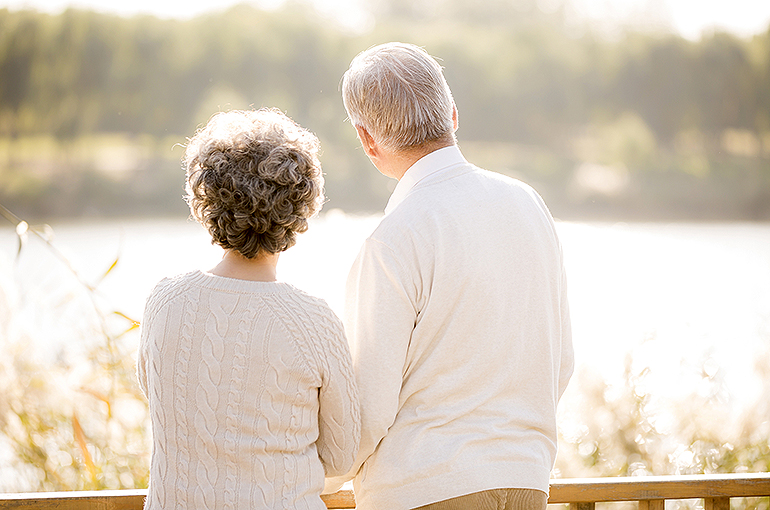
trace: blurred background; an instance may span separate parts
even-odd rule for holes
[[[98,10],[65,9],[53,2],[46,11],[0,9],[0,201],[25,218],[186,215],[181,196],[180,144],[217,110],[275,105],[321,137],[330,207],[353,211],[381,211],[389,194],[387,181],[371,170],[348,123],[339,94],[340,77],[355,53],[381,41],[404,40],[421,45],[442,60],[460,112],[459,140],[467,158],[481,166],[524,179],[539,190],[557,217],[564,219],[770,219],[770,6],[749,2],[678,3],[674,0],[486,0],[482,2],[455,0],[298,1],[235,5],[201,13],[202,5],[165,2],[83,4]]]
[[[320,137],[328,200],[323,212],[279,263],[279,277],[327,300],[341,314],[344,278],[361,242],[376,225],[395,182],[380,176],[364,155],[344,112],[338,85],[355,54],[377,43],[400,39],[423,46],[442,63],[460,113],[459,145],[470,162],[526,181],[540,192],[556,218],[568,271],[577,371],[559,407],[560,450],[553,476],[566,477],[769,471],[770,459],[770,3],[753,1],[627,0],[264,0],[253,3],[212,2],[0,0],[0,206],[0,312],[0,492],[147,487],[149,436],[145,402],[136,385],[133,365],[144,298],[161,277],[214,266],[221,254],[201,228],[188,220],[180,161],[185,141],[218,110],[276,106]],[[766,499],[734,503],[733,508],[769,508]],[[703,502],[667,502],[667,508],[695,508]]]

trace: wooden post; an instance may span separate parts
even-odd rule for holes
[[[730,510],[730,498],[724,497],[719,497],[715,498],[704,498],[704,510]]]
[[[659,499],[655,499],[653,500],[640,500],[638,506],[638,510],[665,510],[665,500]]]
[[[593,502],[582,502],[578,503],[570,503],[570,510],[595,510],[595,503]]]
[[[345,490],[332,494],[326,494],[321,496],[328,509],[355,509],[356,505],[354,493],[350,490]]]

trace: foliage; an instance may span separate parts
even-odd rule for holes
[[[354,210],[380,210],[387,198],[388,187],[362,154],[339,99],[339,81],[351,58],[361,49],[386,40],[407,40],[424,46],[442,59],[460,111],[460,145],[494,144],[515,157],[522,151],[546,155],[547,166],[497,158],[491,166],[515,169],[515,175],[535,184],[559,217],[610,214],[619,217],[654,219],[657,213],[675,217],[770,218],[770,182],[770,31],[746,40],[718,32],[692,42],[673,35],[628,32],[607,40],[588,28],[569,25],[562,7],[545,14],[536,0],[488,1],[482,6],[457,0],[379,0],[370,4],[376,23],[370,31],[352,32],[316,15],[307,2],[297,0],[271,12],[245,5],[183,21],[141,16],[126,18],[73,9],[58,15],[0,9],[0,148],[0,198],[28,217],[139,214],[184,214],[178,199],[182,178],[172,150],[219,109],[276,106],[320,135],[330,206]],[[566,191],[583,164],[606,166],[629,175],[624,185],[611,194],[597,190]],[[117,153],[100,157],[126,170],[118,174],[74,152],[85,144],[93,155],[112,135],[131,142],[130,152],[155,147],[139,157]],[[21,149],[47,138],[52,137],[56,146],[31,154]]]
[[[0,484],[0,491],[51,491],[107,489],[147,487],[149,464],[145,404],[135,381],[134,356],[129,348],[139,323],[118,312],[105,313],[97,295],[97,285],[84,281],[52,243],[50,228],[30,226],[0,205],[0,212],[17,226],[20,259],[31,249],[48,249],[52,263],[75,280],[75,294],[66,294],[56,305],[49,308],[39,301],[15,300],[9,290],[14,286],[4,285],[1,297],[10,310],[0,329],[0,345],[2,349],[0,378],[0,449],[8,458]],[[38,322],[54,322],[53,327],[64,332],[66,343],[73,348],[58,352],[44,352],[52,346],[40,348],[41,338],[35,336],[35,324],[22,324],[26,305],[35,308]],[[20,293],[34,295],[34,290],[26,286]],[[115,260],[102,277],[107,276],[119,261]],[[74,303],[74,313],[68,313]]]
[[[633,350],[626,354],[622,380],[613,385],[587,371],[579,372],[571,385],[580,389],[572,408],[561,420],[562,427],[556,469],[558,477],[579,477],[672,475],[760,472],[770,472],[770,423],[767,418],[770,405],[769,350],[755,359],[755,370],[762,387],[757,393],[755,401],[744,402],[736,409],[735,398],[726,393],[723,374],[717,361],[710,357],[695,362],[693,377],[697,382],[693,391],[677,397],[651,390],[653,375],[650,368],[638,360],[645,358]],[[770,509],[768,498],[734,499],[733,508]],[[675,508],[693,508],[697,501],[676,501]]]

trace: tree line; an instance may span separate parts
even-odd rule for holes
[[[353,33],[314,13],[309,4],[297,0],[271,12],[246,5],[185,20],[160,19],[150,16],[121,17],[72,8],[58,15],[0,9],[0,198],[28,216],[83,214],[86,203],[98,214],[131,214],[139,203],[144,211],[179,212],[179,152],[169,157],[174,141],[180,143],[219,109],[276,106],[319,135],[331,207],[379,210],[389,189],[361,154],[339,98],[339,82],[353,55],[376,43],[398,39],[419,44],[441,60],[460,113],[458,138],[467,156],[492,169],[520,177],[539,188],[559,216],[638,216],[770,218],[770,36],[770,31],[747,39],[717,32],[692,42],[675,35],[628,32],[616,39],[606,39],[585,27],[570,26],[562,9],[544,15],[533,0],[490,0],[481,7],[454,0],[419,2],[383,0],[370,4],[377,21],[367,32]],[[100,164],[72,149],[75,145],[98,147],[105,134],[118,134],[140,154],[133,167],[118,176],[100,171]],[[22,148],[49,140],[49,151]],[[70,181],[64,190],[62,175]]]

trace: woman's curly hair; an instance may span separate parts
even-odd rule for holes
[[[307,230],[307,220],[320,210],[323,200],[323,176],[318,158],[319,142],[316,136],[276,109],[220,112],[216,115],[188,141],[183,161],[186,171],[186,199],[193,217],[210,231],[213,243],[234,250],[251,259],[263,253],[279,253],[294,245],[297,234]]]

